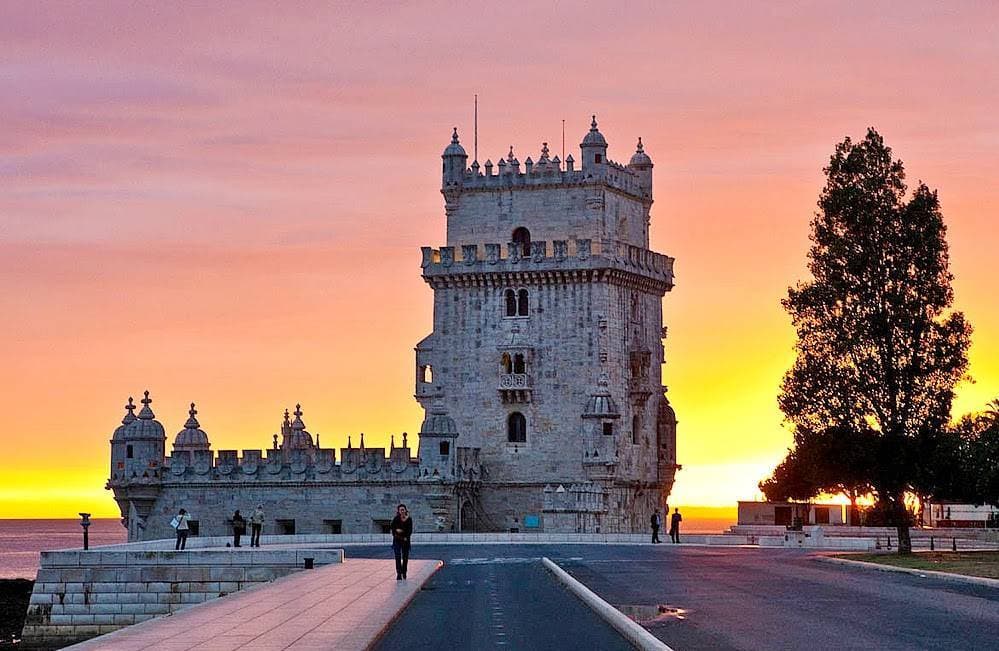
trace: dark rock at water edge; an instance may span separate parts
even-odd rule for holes
[[[8,649],[19,648],[19,642],[34,582],[26,579],[0,579],[0,649]]]

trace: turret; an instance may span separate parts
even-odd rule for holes
[[[451,142],[444,151],[442,155],[443,163],[442,173],[443,177],[442,182],[442,188],[446,189],[453,186],[462,184],[467,166],[467,160],[468,156],[462,146],[460,145],[456,127],[455,126],[452,136]]]
[[[195,403],[190,403],[189,419],[185,422],[184,429],[177,433],[173,446],[173,453],[183,451],[210,450],[210,443],[207,434],[200,428],[200,424],[196,418],[197,411],[195,407]]]
[[[111,470],[109,478],[112,481],[124,479],[126,460],[128,451],[124,436],[125,431],[129,425],[135,421],[136,417],[134,413],[135,406],[133,402],[133,398],[129,396],[127,405],[125,405],[126,413],[119,426],[114,430],[111,441]]]
[[[441,399],[437,398],[433,402],[421,427],[419,447],[419,458],[421,473],[426,469],[431,477],[439,477],[443,479],[454,479],[455,473],[457,451],[455,445],[458,432],[454,420],[449,417]]]
[[[282,426],[282,443],[281,447],[286,451],[295,450],[312,450],[314,447],[312,436],[306,429],[305,423],[302,419],[303,412],[300,404],[296,404],[295,417],[293,421],[289,421],[289,413],[285,409],[284,420]]]
[[[141,402],[143,406],[135,420],[125,428],[121,435],[126,447],[125,462],[125,479],[130,480],[158,478],[164,460],[166,435],[163,426],[157,421],[150,407],[152,400],[149,396],[149,392],[145,391]]]
[[[581,169],[588,176],[595,176],[601,174],[607,161],[607,142],[604,137],[597,128],[597,122],[594,114],[591,124],[591,128],[584,138],[580,145],[582,158]]]
[[[651,159],[645,152],[641,137],[639,137],[636,149],[636,151],[631,158],[628,166],[637,176],[644,195],[651,201],[652,193],[652,176],[653,164]]]

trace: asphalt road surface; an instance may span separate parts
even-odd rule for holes
[[[381,640],[379,649],[630,649],[620,636],[559,585],[540,565],[540,556],[549,557],[610,603],[634,613],[652,633],[678,651],[788,649],[857,649],[885,651],[919,649],[999,649],[999,589],[953,583],[903,574],[849,568],[815,561],[809,551],[675,546],[666,544],[654,546],[575,545],[449,545],[413,547],[413,557],[443,559],[445,564]],[[392,557],[389,548],[347,547],[347,557]]]

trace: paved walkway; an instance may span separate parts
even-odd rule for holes
[[[394,561],[349,559],[343,563],[300,572],[269,584],[237,593],[70,647],[79,650],[136,651],[146,649],[161,651],[226,651],[230,650],[261,651],[281,650],[314,651],[330,649],[349,650],[367,648],[397,616],[442,563],[432,560],[410,560],[408,581],[395,581]]]

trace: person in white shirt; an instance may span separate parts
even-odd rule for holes
[[[184,550],[186,546],[186,541],[189,534],[189,526],[190,516],[185,509],[181,508],[177,516],[176,515],[170,524],[176,529],[176,541],[175,550]]]

